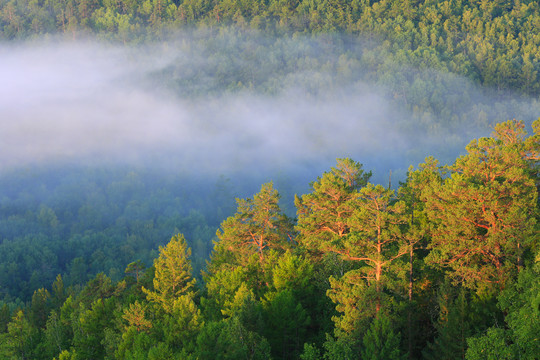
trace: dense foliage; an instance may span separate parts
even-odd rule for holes
[[[306,193],[283,200],[276,183],[266,182],[255,195],[232,202],[233,194],[247,194],[226,180],[121,168],[52,167],[17,170],[0,176],[0,358],[13,359],[222,359],[537,359],[540,327],[539,179],[540,123],[538,116],[540,88],[540,4],[534,0],[495,1],[477,0],[145,0],[0,0],[0,39],[5,42],[63,38],[76,41],[90,37],[131,46],[157,40],[183,54],[145,78],[146,85],[165,84],[176,97],[195,99],[245,92],[273,97],[295,88],[323,103],[351,91],[380,92],[400,116],[385,123],[414,140],[416,156],[428,146],[428,135],[439,136],[436,145],[447,158],[460,139],[454,133],[470,135],[497,123],[491,136],[473,140],[459,158],[444,167],[432,156],[410,171],[397,189],[372,183],[372,173],[351,158],[338,159],[335,166],[311,182]],[[198,67],[186,66],[186,58],[198,58]],[[501,122],[515,116],[526,120]]]
[[[51,285],[37,289],[25,304],[6,295],[2,304],[0,321],[0,352],[4,358],[39,359],[181,359],[271,359],[395,359],[412,358],[461,359],[508,358],[534,359],[538,352],[537,336],[540,313],[538,306],[538,173],[540,119],[533,124],[534,134],[527,136],[524,123],[514,120],[497,125],[492,137],[471,141],[466,153],[449,166],[441,166],[431,157],[416,170],[411,168],[405,182],[395,191],[370,183],[371,172],[364,172],[362,165],[350,159],[337,159],[337,165],[312,183],[310,192],[296,198],[297,220],[289,218],[280,208],[278,191],[268,182],[252,197],[237,200],[237,212],[221,223],[209,262],[201,279],[194,279],[191,251],[183,234],[174,235],[147,269],[140,260],[125,264],[139,254],[129,238],[172,230],[157,220],[140,224],[148,232],[129,234],[127,241],[93,244],[97,237],[91,232],[76,243],[82,252],[92,245],[100,247],[89,255],[82,253],[63,269],[54,252],[63,234],[72,242],[65,224],[67,214],[57,213],[45,202],[24,217],[9,215],[4,221],[34,230],[23,239],[3,237],[2,249],[5,253],[13,246],[27,246],[24,255],[31,257],[34,250],[50,254],[38,266],[22,257],[16,262],[5,262],[6,271],[19,265],[36,266],[40,271],[17,270],[4,275],[3,284],[22,296],[32,286],[26,281],[50,281]],[[193,214],[177,215],[174,221],[185,226],[197,249],[207,226]],[[107,269],[111,277],[101,272],[89,280],[83,267],[92,266],[97,258],[126,266],[124,277],[115,266]],[[16,287],[9,276],[27,276]],[[111,224],[103,231],[112,231],[122,223],[120,216],[116,225]],[[128,184],[138,183],[130,173]],[[56,270],[65,272],[52,280]],[[106,257],[110,250],[119,258]],[[83,221],[82,211],[79,207],[79,222]],[[138,224],[126,220],[124,226]]]
[[[376,40],[380,45],[369,56],[375,63],[380,56],[387,56],[398,63],[448,71],[465,76],[494,89],[518,89],[525,94],[536,95],[540,93],[539,77],[540,63],[540,36],[536,30],[540,25],[540,7],[536,0],[497,1],[465,0],[434,1],[430,0],[383,0],[379,1],[359,0],[348,1],[340,0],[242,0],[179,0],[114,1],[82,0],[1,0],[0,5],[0,24],[3,39],[18,39],[60,33],[75,38],[87,33],[128,42],[159,37],[170,30],[194,26],[217,27],[233,24],[241,28],[261,30],[271,34],[299,33],[344,32]]]
[[[194,266],[199,273],[212,248],[211,241],[222,218],[232,211],[235,202],[231,200],[233,190],[226,179],[218,179],[217,183],[199,181],[195,183],[180,175],[162,176],[158,179],[147,172],[106,168],[90,170],[86,169],[36,169],[3,175],[0,181],[3,196],[0,200],[0,281],[3,297],[9,301],[16,299],[29,300],[36,289],[53,282],[58,274],[62,274],[66,286],[84,285],[91,277],[102,271],[115,281],[125,277],[124,270],[129,263],[138,260],[149,266],[157,255],[157,247],[164,244],[173,235],[180,232],[189,237],[195,258]]]

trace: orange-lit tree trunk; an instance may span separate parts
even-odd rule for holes
[[[319,258],[331,252],[339,255],[343,260],[355,262],[357,267],[362,268],[347,273],[340,279],[331,279],[332,288],[328,294],[336,304],[338,311],[348,312],[348,307],[365,319],[374,316],[383,309],[386,272],[392,262],[405,253],[407,249],[402,242],[400,234],[400,226],[404,220],[403,216],[404,206],[402,202],[394,203],[394,191],[367,183],[370,174],[365,174],[359,164],[347,159],[340,159],[336,167],[312,184],[313,192],[296,199],[296,205],[298,209],[298,224],[296,228],[299,232],[299,242]],[[374,297],[349,304],[350,300],[341,293],[355,287],[363,288],[367,286],[374,289]],[[336,319],[336,326],[341,327],[347,332],[354,331],[353,321]],[[375,309],[369,309],[371,302],[375,304]]]
[[[352,236],[344,244],[346,248],[345,252],[353,260],[363,261],[366,268],[365,272],[367,281],[375,286],[376,298],[376,315],[381,310],[384,285],[384,273],[390,266],[392,262],[407,252],[407,246],[403,239],[400,226],[405,220],[404,216],[405,204],[401,202],[393,203],[394,192],[379,185],[369,184],[360,190],[358,203],[354,214],[349,223],[351,227]]]

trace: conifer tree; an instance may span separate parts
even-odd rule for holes
[[[374,319],[369,329],[363,339],[362,360],[402,360],[406,358],[400,351],[400,333],[396,334],[393,330],[389,319],[386,315],[382,314]]]
[[[50,309],[50,294],[48,290],[42,288],[35,291],[32,297],[32,302],[30,307],[28,316],[30,321],[32,325],[39,329],[44,329],[47,321],[47,316]]]
[[[145,269],[145,266],[141,260],[137,260],[137,261],[129,263],[126,268],[125,271],[126,274],[134,275],[137,285],[139,284],[139,280]]]
[[[296,228],[299,233],[298,242],[305,246],[316,256],[329,252],[337,252],[338,248],[332,244],[339,244],[350,232],[349,218],[353,215],[359,194],[358,190],[367,184],[372,172],[365,173],[361,164],[350,159],[337,159],[337,165],[328,172],[311,184],[312,192],[295,198],[298,219]],[[346,252],[341,254],[347,256]]]
[[[181,233],[172,237],[170,242],[164,247],[159,246],[160,256],[154,261],[155,275],[153,282],[154,289],[150,290],[143,287],[143,291],[147,296],[148,300],[155,302],[161,306],[165,312],[170,313],[173,309],[175,301],[182,295],[193,294],[193,289],[196,281],[192,277],[192,268],[189,258],[191,254],[191,250],[187,245],[185,238]]]
[[[468,346],[465,359],[471,360],[491,358],[496,359],[515,359],[532,360],[537,358],[540,351],[540,343],[537,338],[540,331],[540,254],[538,254],[533,264],[521,271],[516,282],[507,287],[499,297],[498,307],[506,313],[505,321],[506,326],[493,326],[484,333],[467,339]]]
[[[54,354],[59,354],[63,351],[69,348],[70,341],[72,336],[71,331],[71,327],[66,322],[62,320],[59,314],[59,311],[53,310],[49,316],[46,324],[46,328],[44,333],[46,341],[48,347],[50,352]]]
[[[278,203],[280,198],[278,191],[273,188],[273,184],[270,182],[262,185],[260,192],[254,195],[252,199],[237,199],[238,206],[236,214],[225,220],[221,225],[221,230],[217,231],[218,242],[216,246],[217,252],[221,251],[227,254],[225,259],[213,259],[214,265],[220,261],[241,265],[246,265],[253,254],[257,255],[260,265],[264,264],[267,251],[271,249],[280,250],[291,248],[294,236],[292,222],[281,210]]]
[[[146,313],[145,305],[137,301],[133,302],[135,303],[130,304],[129,308],[124,309],[122,318],[128,322],[127,328],[131,327],[135,328],[137,332],[146,331],[152,328],[152,322],[146,318]]]
[[[7,326],[11,319],[11,312],[7,304],[5,303],[4,302],[0,308],[0,334],[6,332],[7,330]]]
[[[190,295],[182,295],[175,300],[171,313],[165,315],[163,325],[163,330],[166,344],[172,349],[180,349],[183,357],[195,350],[196,338],[198,333],[204,324],[200,311]]]
[[[438,295],[439,317],[435,327],[437,331],[437,335],[432,343],[428,343],[427,347],[423,350],[423,357],[430,360],[440,359],[443,360],[453,360],[464,359],[467,346],[466,340],[471,334],[471,324],[467,316],[471,311],[466,296],[465,288],[461,288],[457,298],[453,293],[449,283],[447,282],[441,285]]]
[[[442,183],[434,184],[426,194],[426,207],[430,219],[435,225],[432,234],[431,252],[426,260],[431,263],[450,268],[454,279],[463,282],[465,286],[485,291],[504,288],[505,283],[519,268],[524,249],[532,242],[536,222],[533,213],[537,199],[537,192],[534,179],[530,176],[530,167],[528,161],[524,156],[524,130],[513,121],[497,126],[494,138],[482,138],[471,142],[467,147],[468,154],[459,158],[450,168],[451,176]]]
[[[38,330],[31,325],[23,311],[24,310],[18,310],[14,315],[11,321],[8,325],[7,333],[2,334],[0,345],[0,355],[6,356],[6,358],[29,359],[35,358],[35,346],[37,343]]]
[[[311,321],[307,312],[297,300],[290,289],[286,289],[276,292],[268,293],[263,303],[265,311],[265,326],[263,330],[263,334],[270,344],[275,358],[286,359],[296,359],[300,355],[306,336],[307,327]]]
[[[383,276],[395,260],[407,252],[407,245],[404,240],[399,226],[405,222],[403,214],[405,209],[403,202],[391,203],[394,192],[379,185],[369,184],[360,190],[357,208],[349,222],[352,234],[343,241],[342,249],[337,251],[353,261],[360,261],[365,263],[365,276],[369,283],[374,284],[376,292],[376,311],[379,312],[381,308],[381,294],[383,290]]]

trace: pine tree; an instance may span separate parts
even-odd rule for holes
[[[468,315],[471,311],[466,296],[465,290],[462,288],[457,298],[453,293],[449,283],[444,283],[441,287],[438,294],[439,318],[435,326],[437,331],[437,335],[433,342],[428,344],[423,353],[425,359],[453,360],[464,359],[467,346],[466,339],[472,333],[470,321],[468,321]]]
[[[254,195],[252,199],[237,199],[238,207],[235,215],[225,220],[221,225],[221,229],[217,233],[218,240],[216,252],[221,251],[226,254],[224,259],[213,258],[213,265],[219,267],[218,263],[222,261],[231,264],[246,266],[252,255],[256,254],[262,267],[264,263],[267,251],[271,249],[280,251],[291,247],[294,236],[292,222],[281,210],[278,203],[280,198],[279,193],[273,188],[273,184],[270,182],[262,185],[260,192]]]
[[[11,321],[8,325],[7,333],[3,334],[2,343],[0,350],[0,355],[2,352],[10,358],[25,359],[31,359],[35,357],[34,351],[38,334],[37,329],[30,324],[22,310],[18,310],[14,315]]]
[[[516,127],[514,121],[496,127],[495,138],[482,138],[471,142],[467,147],[468,154],[457,159],[454,165],[450,167],[451,176],[441,183],[433,185],[426,194],[426,207],[430,219],[435,224],[432,234],[431,252],[426,260],[433,264],[450,268],[454,279],[463,282],[465,286],[482,291],[491,291],[504,288],[506,281],[517,273],[524,251],[534,238],[535,220],[533,213],[537,199],[537,191],[535,181],[531,176],[530,165],[524,154],[524,133],[520,126]]]
[[[540,330],[540,254],[538,254],[534,263],[520,273],[517,281],[505,289],[499,297],[498,307],[506,313],[505,321],[507,325],[505,328],[491,327],[485,334],[467,339],[468,345],[466,358],[472,360],[489,358],[496,359],[515,359],[532,360],[537,358],[540,351],[540,344],[538,337]]]
[[[174,302],[172,310],[170,314],[166,314],[163,323],[163,329],[166,344],[172,349],[180,349],[183,355],[194,352],[196,345],[196,338],[198,333],[204,324],[200,311],[190,295],[180,295]]]
[[[298,219],[296,228],[299,233],[298,241],[311,251],[313,255],[320,257],[322,254],[336,250],[333,244],[341,242],[350,232],[349,220],[355,209],[355,204],[359,196],[358,190],[367,184],[372,172],[364,173],[361,164],[350,159],[337,159],[337,165],[311,185],[312,192],[295,198]]]
[[[148,300],[152,301],[160,305],[165,312],[169,313],[173,310],[174,304],[176,299],[183,295],[190,294],[192,295],[195,281],[192,277],[192,268],[189,258],[191,254],[191,250],[187,245],[185,238],[181,233],[172,237],[170,242],[164,247],[159,246],[160,255],[154,262],[155,272],[155,276],[153,281],[154,289],[150,290],[143,287],[143,291],[147,296]]]
[[[152,328],[152,322],[146,318],[145,313],[146,312],[145,305],[137,301],[133,302],[135,303],[130,304],[129,308],[124,309],[122,318],[128,322],[127,328],[134,327],[137,332],[146,331]]]
[[[143,273],[144,273],[145,267],[144,263],[140,260],[137,260],[137,261],[129,263],[126,268],[125,271],[126,274],[134,275],[137,285],[139,284],[139,280]]]
[[[376,311],[379,312],[381,308],[381,294],[383,290],[383,276],[395,260],[407,252],[407,245],[404,241],[399,225],[405,223],[404,213],[405,207],[403,202],[392,203],[394,192],[379,185],[369,184],[360,190],[357,208],[349,222],[352,233],[343,242],[343,248],[337,251],[345,255],[349,260],[365,262],[365,276],[369,283],[374,284],[376,291]]]
[[[337,345],[341,337],[349,339],[351,348],[359,347],[365,329],[371,318],[376,317],[383,307],[385,292],[386,280],[394,275],[393,265],[408,249],[402,235],[401,226],[405,221],[405,204],[395,200],[393,190],[367,183],[370,173],[364,174],[360,164],[348,159],[339,159],[337,167],[312,184],[313,192],[296,199],[298,214],[299,243],[311,250],[313,255],[327,255],[331,253],[339,255],[342,260],[354,263],[354,268],[338,278],[330,277],[331,288],[327,293],[342,314],[333,318],[336,325]],[[337,348],[333,345],[329,345],[333,349]]]
[[[406,358],[400,351],[400,334],[395,334],[389,319],[386,315],[380,313],[373,321],[369,329],[363,339],[362,360],[402,360]]]
[[[265,325],[263,334],[270,343],[274,357],[280,359],[296,359],[300,355],[305,339],[307,328],[311,321],[307,312],[302,305],[295,297],[292,290],[287,289],[276,292],[268,293],[264,302],[265,316]]]

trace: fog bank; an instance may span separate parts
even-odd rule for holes
[[[415,86],[417,79],[440,79],[450,95],[464,91],[470,92],[470,104],[459,103],[460,118],[451,126],[437,120],[437,114],[426,112],[421,114],[406,101],[414,101],[414,93],[405,101],[389,97],[391,85],[379,80],[370,82],[361,66],[362,46],[348,48],[346,57],[318,44],[317,39],[272,40],[250,35],[247,41],[228,35],[217,39],[179,35],[175,40],[136,48],[107,45],[92,41],[0,45],[0,168],[3,172],[17,167],[63,162],[93,165],[118,163],[211,175],[242,173],[256,173],[264,177],[273,173],[303,171],[318,174],[333,165],[337,157],[350,157],[376,172],[380,179],[387,177],[390,170],[403,174],[409,165],[415,165],[428,155],[445,158],[462,152],[471,135],[482,136],[489,134],[489,128],[496,119],[488,114],[479,122],[478,100],[488,109],[493,101],[466,80],[450,74],[429,74],[429,70],[400,69],[412,76]],[[502,115],[518,110],[512,117],[536,117],[540,112],[537,102],[520,99],[502,103]]]

